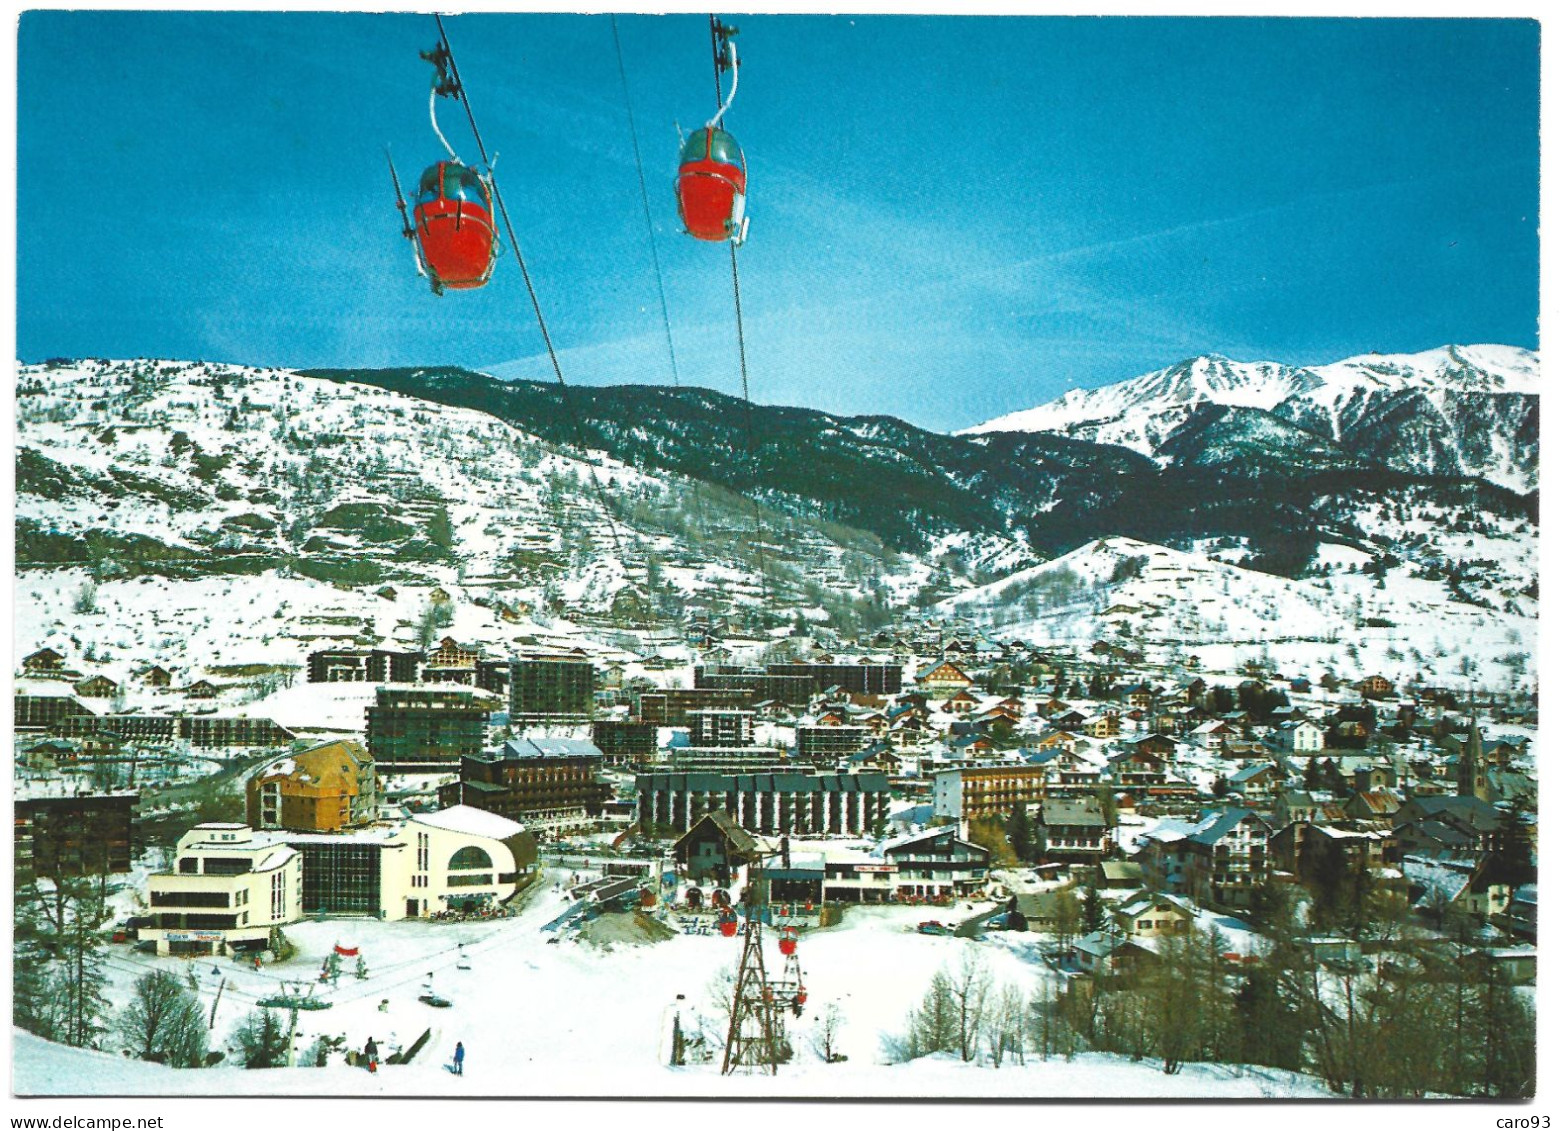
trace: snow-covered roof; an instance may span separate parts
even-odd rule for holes
[[[469,806],[458,805],[432,813],[415,815],[411,821],[446,830],[502,841],[523,831],[523,826],[507,818]]]

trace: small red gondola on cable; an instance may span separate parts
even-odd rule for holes
[[[442,41],[435,49],[419,54],[436,68],[429,96],[430,124],[450,157],[427,168],[420,178],[410,220],[393,161],[390,168],[405,238],[413,241],[417,268],[429,281],[434,293],[441,294],[447,289],[473,289],[485,285],[491,277],[498,248],[491,181],[460,161],[439,128],[436,107],[438,97],[463,98],[447,46]]]
[[[434,289],[469,289],[483,286],[493,274],[496,246],[491,192],[475,171],[455,161],[440,161],[423,172],[413,210],[413,222],[420,258]]]
[[[677,181],[677,196],[680,216],[688,233],[698,239],[718,242],[736,239],[739,243],[746,230],[745,209],[747,174],[742,150],[731,134],[717,127],[706,126],[692,132],[683,147]]]
[[[722,128],[722,119],[734,100],[738,83],[738,58],[732,38],[738,31],[711,17],[712,47],[716,71],[717,113],[704,126],[693,131],[683,142],[676,185],[679,214],[687,233],[704,241],[743,243],[746,237],[748,224],[746,216],[747,171],[744,155],[734,136]],[[721,102],[720,74],[729,70],[732,76],[730,91]]]

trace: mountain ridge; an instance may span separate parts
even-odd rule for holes
[[[1168,450],[1165,445],[1201,404],[1263,412],[1339,447],[1350,457],[1408,473],[1481,478],[1524,494],[1538,487],[1538,353],[1515,346],[1448,345],[1412,354],[1365,354],[1322,365],[1294,366],[1269,361],[1237,362],[1218,354],[1198,355],[1149,374],[1088,390],[1073,389],[1042,405],[1001,416],[955,433],[961,435],[1019,432],[1061,435],[1120,445],[1169,466],[1187,455],[1186,449]]]

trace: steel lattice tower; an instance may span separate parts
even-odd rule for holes
[[[766,886],[761,863],[755,866],[747,900],[743,949],[739,965],[730,1022],[722,1068],[723,1076],[744,1069],[755,1069],[775,1075],[781,1060],[781,1041],[774,997],[766,978],[762,949]]]

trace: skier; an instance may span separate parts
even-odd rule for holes
[[[364,1051],[364,1056],[368,1064],[368,1068],[371,1073],[377,1073],[377,1066],[379,1054],[377,1044],[371,1036],[366,1043]]]
[[[462,1043],[458,1041],[455,1047],[453,1060],[454,1066],[454,1071],[456,1075],[463,1075],[463,1069],[465,1054],[464,1047]]]

